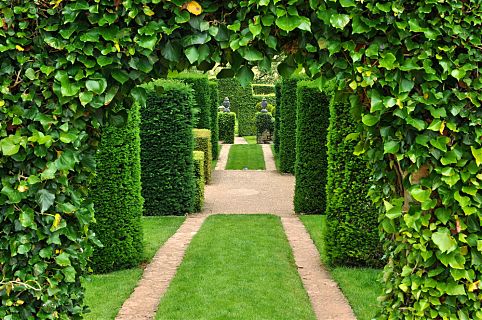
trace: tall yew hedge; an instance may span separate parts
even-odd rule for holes
[[[135,104],[128,109],[127,121],[115,121],[114,117],[109,124],[104,127],[100,144],[96,157],[96,177],[91,189],[96,215],[96,223],[91,227],[104,246],[101,248],[96,248],[92,260],[92,268],[95,272],[102,273],[135,266],[139,264],[143,256],[143,237],[141,223],[143,200],[141,195],[140,142],[140,106]]]
[[[311,214],[324,214],[326,207],[326,194],[325,190],[327,174],[327,146],[326,148],[329,119],[329,104],[331,93],[320,91],[317,84],[306,81],[298,82],[297,89],[297,111],[296,134],[295,192],[294,197],[294,209],[296,213]]]
[[[326,204],[327,228],[325,235],[325,249],[328,262],[332,265],[380,267],[384,263],[382,250],[378,232],[378,209],[374,207],[368,195],[369,190],[372,183],[370,179],[371,173],[366,160],[353,154],[356,143],[350,139],[350,135],[356,134],[359,124],[354,119],[347,93],[339,92],[333,95],[329,108],[330,116],[327,140],[327,165]]]
[[[280,170],[282,172],[294,174],[295,170],[296,154],[296,125],[297,117],[296,113],[297,107],[297,84],[301,79],[297,77],[286,77],[282,79],[281,90],[281,97],[280,106],[276,108],[279,109],[280,128],[279,129],[279,148]]]
[[[275,112],[274,116],[275,120],[274,134],[274,138],[273,140],[275,153],[277,154],[279,153],[280,139],[279,137],[280,133],[280,125],[281,119],[280,115],[281,105],[281,82],[279,81],[275,84],[276,106]]]
[[[146,106],[141,109],[141,140],[142,194],[145,200],[144,209],[144,215],[183,215],[193,211],[193,203],[195,188],[195,182],[192,156],[194,148],[193,144],[192,119],[193,93],[190,86],[174,80],[158,80],[147,85],[148,94]]]
[[[219,98],[218,83],[214,81],[209,81],[210,95],[210,112],[211,120],[210,118],[211,131],[211,135],[212,153],[213,159],[218,159],[219,153],[219,131],[218,116]]]

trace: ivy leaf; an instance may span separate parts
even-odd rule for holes
[[[287,15],[277,18],[276,23],[277,26],[281,29],[288,32],[292,31],[297,28],[301,24],[302,20],[299,16],[292,16]]]
[[[87,80],[86,83],[86,87],[88,90],[93,92],[99,95],[100,94],[101,94],[106,90],[107,86],[107,81],[103,78],[99,78],[101,79],[95,79]]]
[[[61,252],[55,259],[56,262],[59,266],[64,267],[71,266],[70,256],[68,253],[64,252]]]
[[[196,1],[190,1],[183,6],[183,8],[187,9],[189,12],[197,16],[201,14],[202,12],[202,8],[200,4]]]
[[[236,75],[236,76],[239,80],[242,86],[245,86],[252,82],[254,75],[253,71],[248,67],[247,66],[243,66],[238,72]]]
[[[397,141],[389,141],[385,143],[384,144],[384,154],[395,154],[399,151],[400,147],[400,143]]]
[[[438,231],[432,234],[432,240],[443,253],[447,252],[448,253],[455,250],[457,247],[457,241],[450,235],[450,231],[446,228],[443,228]]]
[[[423,189],[419,186],[415,187],[410,190],[410,193],[414,199],[421,203],[430,200],[430,196],[432,192],[432,190],[430,189]]]
[[[37,192],[37,194],[36,199],[41,208],[41,213],[43,213],[49,209],[53,204],[55,199],[55,195],[51,193],[47,190],[46,189],[42,189]]]
[[[330,22],[333,27],[340,29],[344,29],[346,25],[350,22],[350,16],[345,14],[333,14],[330,18]]]
[[[239,51],[240,54],[245,60],[250,61],[259,61],[263,60],[263,56],[264,57],[262,53],[254,48],[250,47],[240,48]]]
[[[356,5],[354,1],[355,0],[340,0],[340,5],[343,7],[355,7]]]
[[[394,54],[389,52],[390,53],[385,54],[385,56],[379,60],[379,66],[384,68],[390,70],[394,69],[395,67],[396,58]]]
[[[190,63],[193,64],[198,60],[199,56],[199,54],[197,49],[195,46],[191,46],[191,47],[185,49],[184,52]]]
[[[19,219],[20,222],[23,227],[28,228],[34,225],[34,214],[33,210],[25,210],[21,212]]]
[[[472,146],[471,145],[471,150],[472,154],[474,157],[476,161],[477,166],[481,166],[479,165],[482,164],[482,148],[478,149],[477,149]]]
[[[12,135],[6,138],[5,138],[0,141],[0,145],[2,152],[5,156],[10,156],[14,155],[18,153],[20,149],[20,144],[19,137]]]
[[[365,125],[370,127],[376,125],[379,121],[380,120],[379,116],[377,116],[370,114],[366,114],[362,116],[362,121]]]

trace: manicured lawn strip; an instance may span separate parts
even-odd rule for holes
[[[226,170],[242,170],[246,168],[249,170],[264,170],[265,166],[264,157],[262,149],[260,145],[251,145],[233,145],[230,150],[226,167]]]
[[[280,166],[280,162],[278,154],[276,154],[273,143],[271,146],[272,153],[274,157],[275,161],[275,163],[277,171],[281,171],[279,170]]]
[[[378,280],[381,270],[366,268],[353,268],[337,267],[329,270],[333,278],[339,285],[342,291],[347,298],[355,313],[358,320],[368,320],[373,319],[380,307],[376,297],[382,292],[382,287]],[[306,215],[300,217],[319,251],[323,262],[325,258],[323,235],[326,229],[326,217],[318,215]]]
[[[91,312],[84,317],[88,320],[105,320],[114,319],[123,303],[133,291],[143,272],[142,268],[138,267],[129,270],[125,270],[102,275],[92,275],[92,281],[84,283],[86,290],[85,303],[91,308]],[[143,217],[142,222],[144,233],[144,261],[150,262],[158,249],[173,235],[186,218],[183,217]]]
[[[249,145],[250,144],[257,144],[257,141],[256,136],[243,136],[243,137]]]
[[[219,215],[209,217],[193,240],[186,253],[184,260],[160,305],[156,319],[244,319],[248,320],[257,319],[315,319],[308,297],[299,278],[290,247],[283,230],[279,217],[264,215]]]

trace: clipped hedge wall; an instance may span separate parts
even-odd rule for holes
[[[256,115],[256,123],[257,133],[256,135],[258,144],[267,143],[272,139],[272,137],[274,129],[274,118],[273,118],[271,113],[267,112],[266,113],[258,112]],[[264,141],[266,140],[263,139],[263,134],[267,131],[269,135],[269,140]]]
[[[209,183],[211,179],[211,165],[213,157],[212,156],[211,134],[210,130],[204,129],[193,129],[194,141],[194,150],[204,152],[204,173],[205,183]]]
[[[252,84],[252,90],[253,96],[256,95],[271,95],[275,94],[275,89],[273,85],[269,84]]]
[[[231,106],[230,107],[231,112],[238,114],[239,106],[241,102],[241,98],[247,95],[244,91],[247,91],[240,84],[238,79],[234,78],[223,78],[221,79],[217,79],[219,95],[218,106],[222,105],[223,102],[226,96],[230,99]],[[251,93],[248,94],[251,95]]]
[[[196,106],[195,109],[195,118],[194,127],[204,129],[211,129],[211,94],[208,76],[203,74],[193,73],[181,73],[176,75],[172,75],[171,78],[182,81],[190,85],[194,91],[194,98]]]
[[[220,112],[218,113],[219,133],[219,140],[226,144],[232,144],[234,143],[235,135],[235,130],[236,114],[233,112]]]
[[[280,170],[281,172],[294,174],[295,170],[296,154],[296,121],[297,117],[296,113],[297,107],[297,83],[303,79],[296,77],[292,77],[290,78],[282,78],[280,108],[280,117],[279,142],[280,146],[279,148]]]
[[[91,187],[91,194],[94,202],[96,223],[92,225],[92,229],[104,246],[96,248],[92,257],[91,268],[97,273],[104,273],[136,266],[140,263],[143,256],[143,238],[141,222],[143,200],[141,195],[140,146],[139,128],[140,122],[139,105],[134,105],[128,111],[127,120],[121,123],[110,123],[104,127],[98,151],[96,155],[96,177]]]
[[[205,186],[204,167],[205,161],[204,152],[200,151],[194,151],[193,154],[194,170],[194,174],[196,182],[195,194],[194,203],[194,212],[201,212],[203,208],[204,202],[204,192]]]
[[[279,152],[280,141],[279,137],[280,133],[280,118],[281,102],[280,104],[282,94],[281,93],[281,83],[279,80],[275,85],[276,104],[274,116],[275,120],[274,135],[273,141],[274,145],[274,150],[277,155]]]
[[[148,91],[146,107],[141,108],[141,140],[142,194],[145,200],[144,215],[183,215],[192,211],[195,186],[192,155],[193,149],[192,116],[191,110],[194,102],[192,89],[187,85],[175,80],[158,80],[145,86]],[[160,87],[162,90],[155,90]]]
[[[383,265],[381,258],[383,254],[378,232],[378,211],[373,205],[368,195],[368,191],[371,185],[370,177],[371,173],[366,161],[352,153],[357,142],[345,139],[347,135],[357,132],[357,125],[350,111],[350,104],[346,96],[339,92],[333,97],[330,107],[330,123],[327,146],[328,150],[327,205],[326,213],[327,217],[327,230],[325,234],[325,247],[327,259],[331,265],[379,267]]]
[[[327,92],[321,92],[316,84],[306,81],[298,82],[297,93],[297,118],[296,141],[296,158],[295,175],[296,181],[295,185],[294,208],[296,213],[311,214],[324,214],[326,206],[326,195],[325,191],[327,170],[327,152],[326,143],[329,120],[329,108],[330,98]]]
[[[213,159],[218,159],[219,153],[219,143],[218,145],[219,137],[218,115],[218,111],[219,103],[218,105],[219,98],[218,87],[218,83],[214,81],[209,81],[210,95],[210,101],[211,107],[210,112],[211,120],[210,118],[211,131],[211,135],[212,153]]]

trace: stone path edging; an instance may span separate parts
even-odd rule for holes
[[[272,154],[271,144],[261,144],[262,148],[265,162],[265,170],[268,171],[275,171],[277,170],[273,153]]]
[[[329,274],[321,265],[319,253],[303,224],[296,215],[289,217],[280,217],[294,256],[296,265],[304,286],[307,292],[318,320],[357,320],[348,302],[335,282],[331,278]]]
[[[189,216],[174,235],[159,249],[152,261],[145,269],[142,277],[134,291],[129,298],[125,301],[118,314],[115,320],[137,320],[154,319],[157,311],[160,300],[166,291],[177,270],[183,259],[185,252],[193,237],[199,230],[204,221],[209,216],[206,214],[199,214],[197,215]]]
[[[229,151],[232,145],[230,144],[222,144],[222,147],[220,153],[218,157],[218,161],[216,165],[215,170],[225,170],[226,165],[228,160]]]

